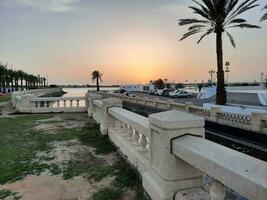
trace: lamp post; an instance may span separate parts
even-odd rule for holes
[[[225,73],[226,71],[227,77],[226,82],[228,83],[229,74],[230,70],[229,68],[230,64],[231,63],[227,61],[225,64],[226,68]]]
[[[264,73],[262,72],[260,73],[261,79],[261,83],[263,83],[263,81]]]
[[[211,81],[213,81],[213,74],[215,74],[215,71],[213,70],[209,70],[210,78],[211,76]]]

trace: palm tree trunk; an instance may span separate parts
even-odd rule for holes
[[[223,56],[222,39],[222,31],[221,33],[220,31],[216,33],[216,42],[217,60],[217,87],[216,100],[216,104],[221,105],[225,105],[226,103],[226,95],[224,79],[223,62]]]
[[[4,74],[3,79],[3,83],[2,81],[3,87],[3,93],[6,93],[6,76]]]
[[[22,79],[21,77],[20,82],[21,92],[23,89],[23,77]]]
[[[14,92],[14,81],[12,77],[11,80],[11,92]]]
[[[96,83],[97,87],[97,91],[99,91],[99,77],[97,77]]]
[[[0,76],[0,94],[2,91],[2,76]]]

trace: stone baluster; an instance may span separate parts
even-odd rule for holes
[[[210,194],[211,200],[224,200],[225,196],[225,191],[222,183],[221,183],[216,180],[215,179],[212,183],[210,190]]]
[[[143,176],[143,187],[150,195],[152,199],[161,199],[159,200],[174,199],[176,191],[181,191],[196,187],[202,187],[202,172],[193,166],[183,160],[172,154],[172,140],[185,134],[197,135],[203,137],[205,131],[204,126],[204,118],[175,110],[170,110],[172,111],[163,112],[150,115],[149,118],[150,133],[149,142],[149,159],[151,170],[147,171]]]
[[[63,100],[64,104],[63,105],[65,109],[66,107],[66,100]]]
[[[127,137],[126,140],[129,141],[133,141],[133,139],[134,129],[131,127],[129,127],[129,130],[126,136]]]
[[[77,107],[79,107],[79,101],[81,100],[77,100]]]
[[[122,127],[119,131],[120,134],[126,134],[128,129],[128,127],[126,123],[122,122]]]
[[[148,143],[147,138],[144,134],[141,134],[140,141],[140,146],[139,151],[143,152],[147,152],[148,151],[147,146]]]
[[[58,99],[57,103],[57,107],[60,107],[60,101]]]
[[[139,132],[135,129],[134,131],[133,138],[133,142],[131,144],[134,146],[138,146],[141,144],[139,142],[140,136]]]
[[[47,106],[47,102],[45,100],[44,102],[44,108],[48,107]]]

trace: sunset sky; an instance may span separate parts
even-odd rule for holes
[[[42,76],[48,75],[49,83],[62,84],[91,84],[90,73],[96,69],[103,73],[104,84],[143,83],[159,78],[165,78],[179,82],[190,81],[206,81],[209,77],[208,71],[216,67],[215,40],[214,35],[207,37],[200,45],[196,45],[199,36],[194,36],[180,43],[179,39],[186,30],[177,25],[178,19],[193,16],[187,5],[195,5],[191,0],[0,0],[0,61],[4,63],[8,62],[15,69],[22,69],[29,73],[38,74]],[[229,81],[252,81],[260,79],[260,73],[264,72],[267,76],[267,22],[260,24],[259,19],[263,14],[261,10],[266,0],[260,0],[261,7],[248,12],[244,17],[250,21],[263,27],[259,30],[249,29],[233,29],[231,32],[235,38],[237,45],[236,49],[232,48],[226,37],[224,43],[224,56],[226,61],[231,61]]]

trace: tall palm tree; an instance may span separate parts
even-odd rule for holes
[[[226,33],[233,47],[237,47],[233,37],[227,30],[231,28],[261,28],[258,26],[247,23],[247,20],[239,17],[243,13],[255,7],[260,5],[256,4],[258,0],[201,0],[201,3],[195,0],[191,0],[198,5],[197,7],[189,6],[190,9],[201,18],[200,19],[196,18],[182,19],[179,20],[179,26],[189,25],[188,32],[184,34],[180,40],[184,40],[186,38],[190,36],[199,33],[203,33],[197,43],[200,43],[204,37],[212,33],[216,33],[216,41],[217,63],[217,83],[216,104],[223,105],[226,103],[226,95],[224,79],[223,62],[222,34]]]
[[[265,13],[260,20],[261,21],[267,20],[267,13]],[[266,6],[262,9],[267,9],[267,4]]]
[[[97,91],[101,90],[99,88],[99,81],[102,81],[102,78],[103,74],[99,71],[96,70],[92,72],[91,77],[94,83],[95,80],[96,82]]]
[[[46,78],[45,77],[41,78],[43,79],[43,85],[45,88],[46,84]]]

